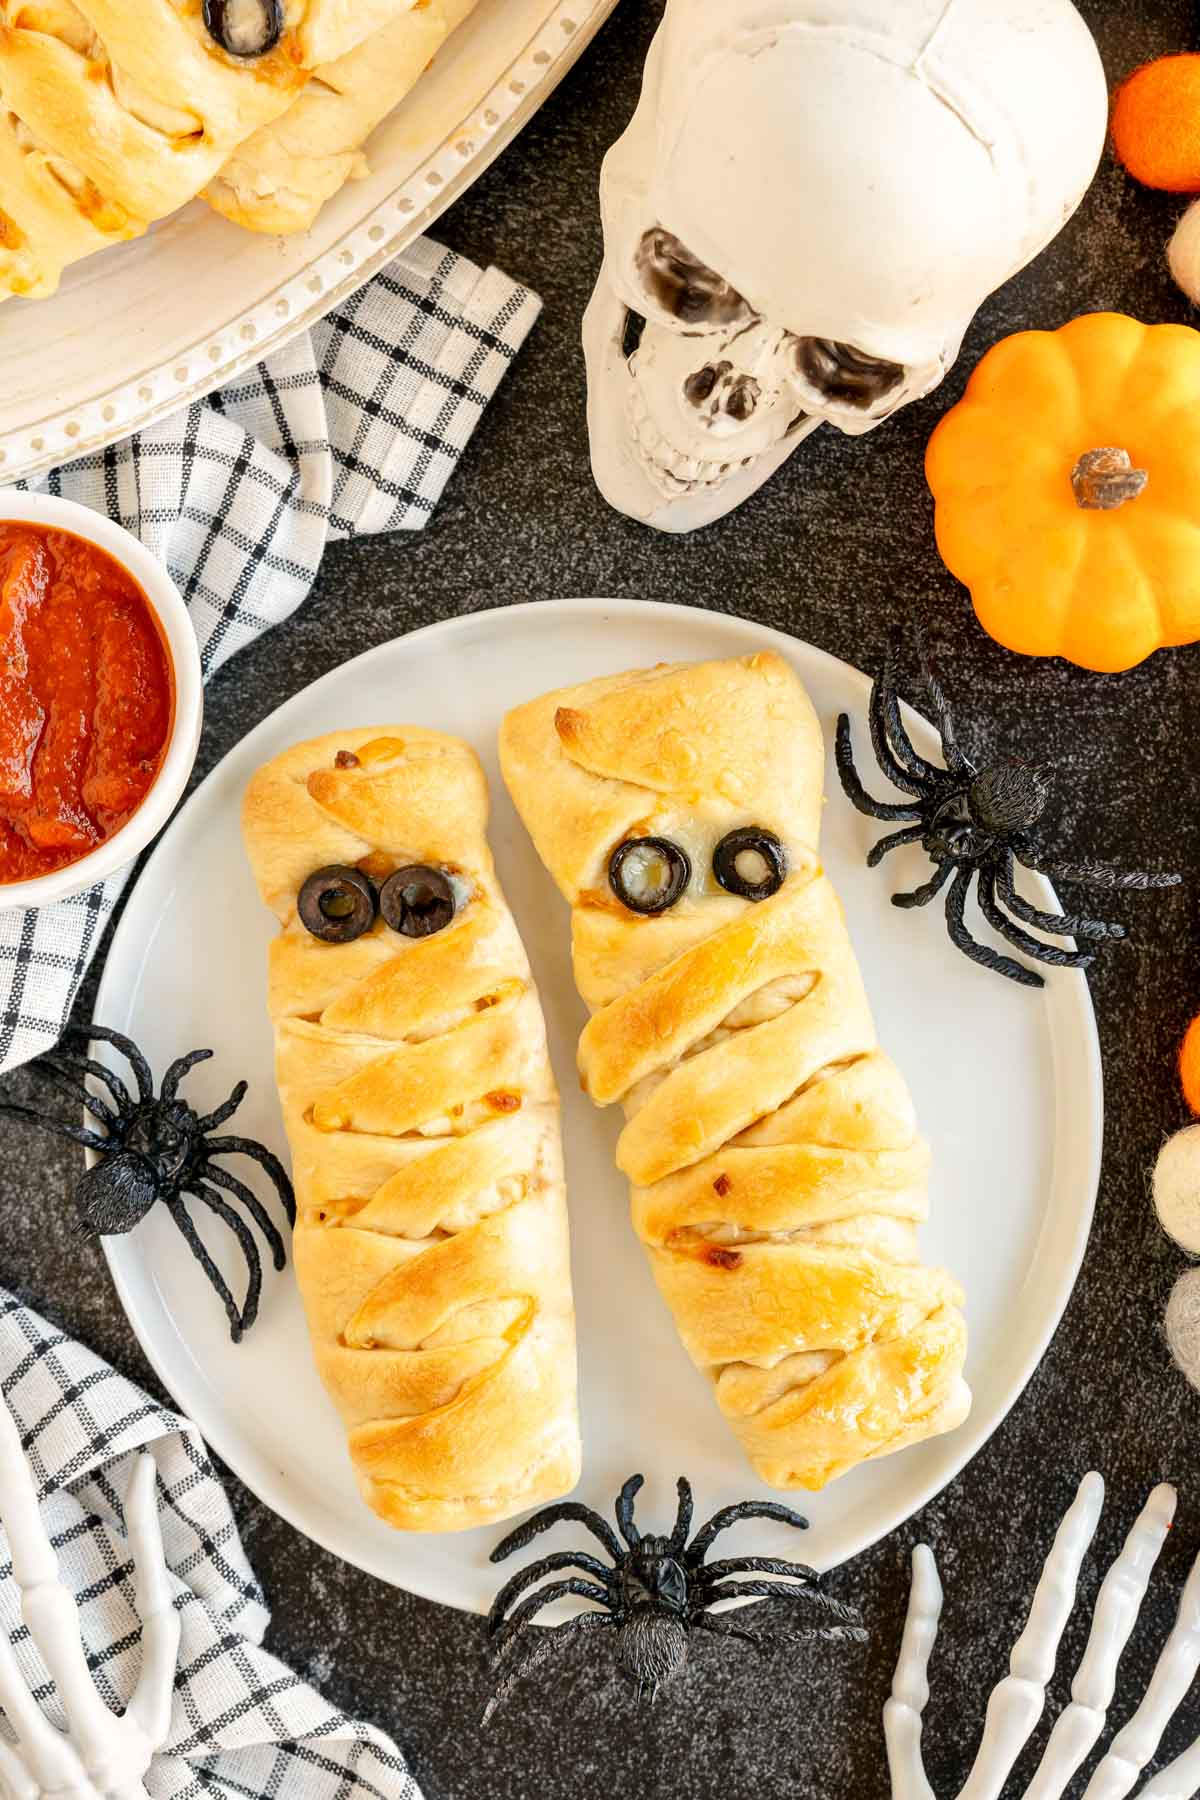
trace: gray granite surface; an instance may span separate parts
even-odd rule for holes
[[[1188,309],[1166,274],[1162,251],[1180,203],[1136,189],[1107,159],[1082,210],[1048,252],[983,308],[946,387],[863,441],[822,432],[741,512],[690,540],[655,536],[608,511],[588,477],[578,322],[600,255],[595,188],[601,155],[629,115],[658,6],[627,0],[524,135],[437,227],[445,242],[524,278],[545,296],[545,315],[477,435],[425,533],[335,547],[303,612],[222,670],[211,687],[197,780],[268,711],[346,657],[431,620],[506,602],[578,593],[657,597],[734,611],[785,629],[865,667],[874,667],[892,620],[921,618],[963,712],[1056,769],[1060,841],[1071,850],[1195,871],[1199,841],[1198,649],[1161,653],[1124,678],[1095,677],[1056,661],[1018,661],[987,640],[935,553],[920,461],[929,432],[986,345],[1018,326],[1055,326],[1083,310],[1118,307],[1150,320],[1186,320]],[[956,1793],[972,1756],[982,1696],[998,1676],[1049,1535],[1080,1474],[1095,1464],[1108,1474],[1111,1498],[1098,1549],[1111,1554],[1151,1482],[1178,1480],[1185,1503],[1126,1665],[1144,1678],[1169,1623],[1169,1598],[1200,1546],[1200,1399],[1171,1368],[1158,1321],[1183,1258],[1154,1226],[1146,1177],[1162,1136],[1184,1120],[1171,1060],[1184,1024],[1200,1003],[1200,906],[1194,884],[1180,897],[1130,904],[1135,939],[1100,966],[1093,983],[1108,1088],[1104,1175],[1092,1241],[1068,1314],[1031,1385],[984,1451],[932,1506],[841,1574],[867,1609],[871,1645],[757,1662],[748,1655],[701,1655],[653,1710],[638,1711],[605,1663],[575,1651],[483,1733],[477,1724],[484,1691],[479,1621],[396,1592],[318,1550],[231,1482],[245,1541],[275,1607],[270,1645],[340,1701],[385,1725],[403,1744],[430,1800],[643,1800],[853,1800],[887,1793],[879,1723],[902,1616],[909,1549],[922,1533],[937,1546],[950,1593],[928,1732],[930,1773],[939,1797]],[[99,1249],[75,1237],[67,1198],[74,1156],[3,1131],[0,1278],[136,1378],[156,1387],[115,1298]],[[1080,0],[1114,78],[1150,55],[1200,44],[1190,0]],[[1200,1728],[1200,1709],[1192,1699],[1167,1737],[1172,1752]],[[1072,1625],[1066,1663],[1079,1653],[1083,1633]],[[1089,1563],[1084,1591],[1094,1594],[1100,1558]]]

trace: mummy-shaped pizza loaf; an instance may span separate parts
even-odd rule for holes
[[[344,731],[292,748],[263,768],[247,789],[244,834],[259,890],[282,926],[271,947],[269,985],[280,1098],[292,1152],[298,1210],[294,1257],[319,1372],[346,1425],[352,1461],[365,1499],[388,1522],[403,1529],[450,1530],[498,1519],[569,1490],[580,1473],[574,1335],[557,1099],[536,990],[486,844],[487,787],[475,756],[456,739],[417,728]]]
[[[133,237],[198,194],[241,143],[287,110],[318,67],[337,60],[414,3],[409,0],[212,0],[0,0],[0,295],[53,293],[64,266],[111,243]]]
[[[719,1405],[761,1477],[774,1486],[817,1488],[858,1463],[958,1425],[968,1410],[961,1292],[951,1277],[918,1261],[915,1227],[926,1215],[928,1158],[902,1077],[880,1049],[839,903],[817,860],[824,763],[819,725],[802,687],[780,657],[763,653],[742,660],[662,667],[595,681],[544,697],[509,714],[500,737],[505,779],[542,858],[572,907],[575,978],[592,1015],[578,1047],[583,1086],[597,1103],[622,1102],[627,1115],[616,1157],[633,1184],[633,1220],[690,1356],[713,1380]]]

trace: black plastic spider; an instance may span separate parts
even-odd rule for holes
[[[902,908],[923,907],[951,880],[945,903],[949,935],[968,958],[1023,985],[1042,988],[1044,978],[1011,957],[974,940],[964,922],[965,900],[974,877],[982,915],[995,930],[1028,956],[1052,966],[1083,968],[1093,963],[1095,952],[1045,944],[1021,928],[1018,920],[1039,930],[1099,942],[1125,938],[1125,927],[1082,915],[1040,911],[1015,891],[1014,863],[1071,884],[1124,891],[1168,888],[1178,884],[1182,876],[1123,870],[1092,859],[1074,864],[1057,861],[1043,851],[1031,833],[1049,801],[1050,785],[1044,773],[1017,759],[1001,760],[980,772],[958,745],[946,696],[921,651],[922,679],[947,766],[941,769],[918,754],[903,723],[893,679],[897,637],[892,635],[882,670],[871,686],[869,717],[872,746],[881,770],[912,800],[899,803],[881,803],[865,792],[853,761],[849,717],[842,713],[837,722],[836,761],[843,788],[858,810],[878,820],[914,822],[880,839],[866,858],[872,868],[891,850],[918,841],[936,866],[930,879],[913,891],[892,895],[892,904]]]
[[[616,1518],[626,1549],[600,1514],[576,1501],[563,1501],[541,1511],[507,1535],[490,1555],[493,1562],[501,1561],[561,1520],[578,1520],[598,1538],[614,1566],[587,1552],[555,1551],[515,1574],[499,1592],[489,1614],[488,1631],[497,1685],[484,1713],[484,1723],[520,1679],[546,1661],[569,1638],[616,1629],[618,1665],[636,1686],[639,1698],[654,1698],[661,1684],[676,1674],[686,1660],[691,1629],[743,1641],[759,1649],[812,1637],[866,1639],[859,1611],[825,1593],[813,1568],[775,1558],[743,1556],[707,1563],[704,1559],[718,1534],[741,1519],[766,1518],[804,1529],[808,1521],[789,1507],[773,1501],[746,1501],[722,1508],[687,1542],[694,1508],[688,1479],[678,1479],[678,1513],[670,1537],[642,1535],[633,1520],[634,1499],[645,1479],[638,1473],[626,1480],[615,1503]],[[536,1614],[551,1601],[572,1595],[597,1602],[605,1610],[582,1612],[556,1627],[531,1630]],[[745,1626],[745,1610],[714,1613],[718,1601],[753,1599],[755,1619],[770,1628],[770,1640]],[[587,1578],[575,1576],[546,1583],[508,1610],[519,1595],[547,1574],[567,1568],[582,1570]],[[816,1607],[830,1622],[808,1625],[797,1623],[796,1608]],[[777,1578],[772,1580],[729,1580],[743,1573]]]
[[[291,1180],[277,1158],[257,1141],[237,1136],[212,1137],[208,1133],[232,1117],[247,1092],[247,1082],[239,1082],[223,1105],[203,1117],[176,1095],[181,1081],[195,1065],[213,1056],[210,1049],[195,1050],[170,1064],[157,1097],[148,1061],[129,1038],[94,1023],[86,1029],[70,1028],[63,1041],[81,1045],[80,1055],[44,1056],[28,1066],[82,1105],[103,1128],[104,1133],[57,1119],[15,1102],[0,1102],[0,1115],[22,1120],[93,1150],[98,1161],[77,1182],[73,1194],[85,1235],[118,1235],[132,1230],[158,1200],[163,1202],[224,1305],[234,1343],[256,1320],[263,1274],[257,1245],[245,1221],[208,1183],[214,1184],[241,1202],[266,1239],[277,1271],[285,1268],[286,1254],[282,1237],[261,1201],[248,1186],[212,1159],[232,1152],[250,1157],[264,1169],[281,1197],[290,1223],[296,1220]],[[199,1236],[182,1200],[186,1192],[202,1203],[234,1232],[246,1259],[249,1285],[241,1308]],[[131,1065],[138,1090],[136,1100],[116,1072],[86,1054],[92,1039],[112,1045]],[[107,1100],[85,1085],[89,1075],[107,1090]]]

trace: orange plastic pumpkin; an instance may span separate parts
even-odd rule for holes
[[[1030,655],[1060,655],[1090,670],[1130,669],[1160,647],[1200,640],[1200,332],[1180,325],[1147,325],[1118,313],[1081,316],[1055,332],[1026,331],[998,342],[980,361],[961,400],[936,427],[926,453],[926,476],[934,497],[937,545],[948,568],[968,587],[983,629],[1009,649]]]

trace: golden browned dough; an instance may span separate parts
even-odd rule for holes
[[[819,725],[801,685],[782,658],[768,652],[737,660],[636,671],[545,696],[510,713],[500,732],[505,781],[544,861],[571,906],[576,983],[593,1014],[578,1047],[583,1086],[598,1104],[621,1102],[627,1115],[617,1159],[632,1184],[633,1220],[690,1356],[712,1378],[718,1403],[761,1477],[774,1486],[818,1488],[860,1462],[957,1426],[968,1410],[962,1293],[950,1276],[919,1261],[915,1226],[926,1217],[928,1158],[902,1077],[880,1048],[840,905],[818,862],[824,760]],[[693,876],[670,911],[642,917],[620,903],[607,880],[610,854],[625,838],[666,837],[687,851]],[[722,890],[711,874],[713,849],[726,832],[755,823],[783,841],[789,872],[772,897],[754,902]]]
[[[339,59],[413,3],[408,0],[286,0],[284,33],[275,48],[258,58],[236,58],[221,50],[204,27],[200,0],[0,0],[0,296],[52,294],[66,265],[98,249],[140,233],[199,193],[244,140],[287,110],[318,66]]]
[[[310,229],[324,203],[348,181],[368,172],[362,146],[387,114],[411,91],[452,32],[474,9],[479,0],[420,0],[347,55],[322,67],[285,114],[251,135],[228,160],[203,196],[215,209],[239,225],[262,232],[287,234]]]
[[[478,760],[464,743],[432,731],[390,727],[347,730],[291,748],[258,772],[245,795],[243,833],[259,890],[281,925],[270,952],[269,1007],[275,1028],[277,1075],[297,1194],[295,1262],[319,1372],[342,1417],[363,1497],[388,1522],[403,1529],[444,1531],[479,1525],[559,1496],[576,1484],[580,1462],[574,1336],[558,1106],[540,1007],[521,942],[496,880],[486,839],[487,793]],[[459,894],[454,921],[424,939],[399,935],[381,920],[353,942],[329,945],[308,934],[297,914],[298,893],[308,875],[330,863],[362,866],[377,880],[414,861],[444,869]]]

